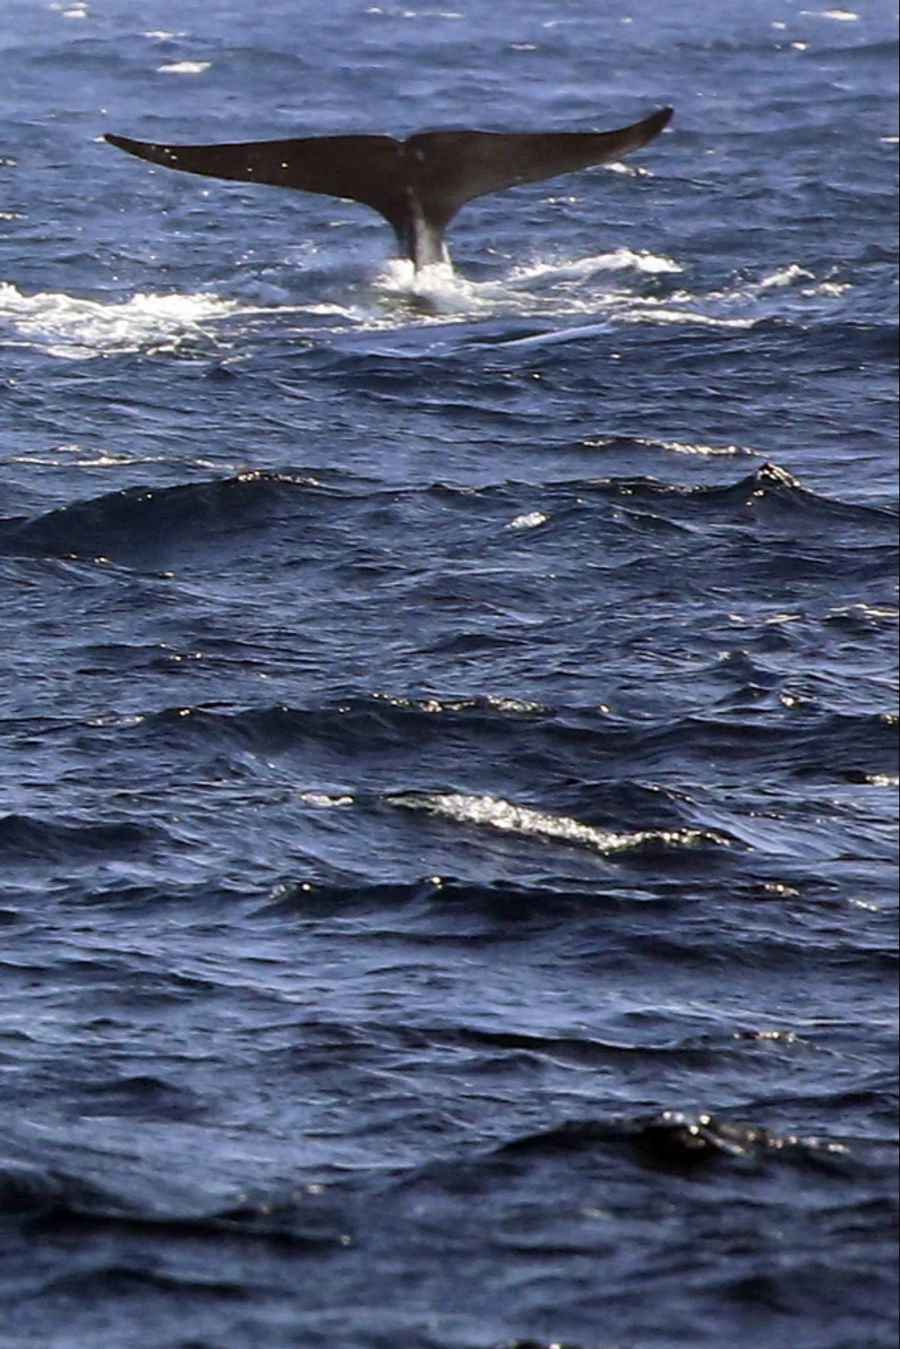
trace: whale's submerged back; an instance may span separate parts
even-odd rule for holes
[[[352,200],[376,210],[392,225],[403,253],[418,267],[446,258],[443,233],[465,203],[484,195],[617,160],[650,142],[669,123],[673,109],[666,107],[641,122],[610,132],[498,133],[468,130],[424,132],[402,141],[382,135],[347,135],[204,145],[171,145],[145,142],[114,135],[104,137],[109,143],[148,162],[199,175],[279,186]]]

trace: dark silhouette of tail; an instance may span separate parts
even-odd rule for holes
[[[379,135],[349,135],[213,145],[165,145],[108,135],[104,139],[124,151],[151,162],[187,172],[220,178],[275,185],[357,201],[379,212],[393,227],[402,251],[418,268],[447,258],[443,233],[462,206],[476,197],[613,161],[643,146],[660,133],[672,117],[672,108],[664,108],[649,118],[622,129],[600,133],[496,133],[477,131],[445,131],[418,133],[403,141]]]

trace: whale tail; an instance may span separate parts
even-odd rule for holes
[[[618,130],[599,133],[495,133],[479,131],[439,131],[416,134],[403,141],[381,135],[347,135],[213,145],[174,145],[144,142],[107,134],[108,143],[149,162],[191,173],[246,182],[257,182],[343,198],[366,205],[383,216],[394,229],[400,247],[417,268],[446,258],[443,233],[460,209],[474,198],[529,182],[539,181],[616,160],[646,144],[661,132],[672,116],[672,108],[665,108],[644,120]]]

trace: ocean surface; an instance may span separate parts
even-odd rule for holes
[[[141,3],[118,0],[1,0],[0,22],[0,1347],[23,1349],[882,1349],[897,1344],[897,904],[896,7],[892,0],[821,9],[809,0],[517,0]],[[624,163],[485,198],[466,208],[448,235],[455,265],[413,275],[381,218],[352,203],[156,170],[102,143],[103,132],[174,142],[433,129],[580,130],[616,127],[673,104],[671,128]]]

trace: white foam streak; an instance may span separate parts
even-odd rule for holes
[[[598,273],[630,270],[649,275],[681,273],[681,266],[670,258],[645,251],[635,251],[624,247],[612,251],[569,261],[549,261],[541,260],[515,270],[507,283],[512,286],[527,284],[536,280],[558,281],[587,278]]]
[[[753,454],[752,450],[736,444],[720,445],[709,445],[702,443],[681,442],[639,437],[635,437],[635,442],[653,449],[661,449],[668,452],[706,457],[716,457],[723,456],[732,457],[745,454]]]
[[[582,846],[606,855],[635,850],[649,845],[682,848],[705,842],[723,844],[725,840],[715,835],[692,829],[666,830],[647,830],[620,832],[606,831],[565,816],[556,816],[494,797],[449,793],[394,798],[394,803],[412,809],[423,810],[461,824],[489,827],[494,830],[523,837]]]
[[[179,295],[138,294],[126,301],[102,302],[75,297],[62,293],[44,292],[26,296],[9,283],[0,283],[0,322],[9,323],[18,334],[41,346],[51,355],[74,359],[90,358],[114,352],[131,351],[176,344],[188,336],[204,332],[201,325],[227,316],[237,311],[240,306],[211,294]]]
[[[804,9],[799,12],[802,17],[815,18],[820,18],[838,22],[855,22],[859,21],[860,16],[857,12],[836,8],[820,11]]]

